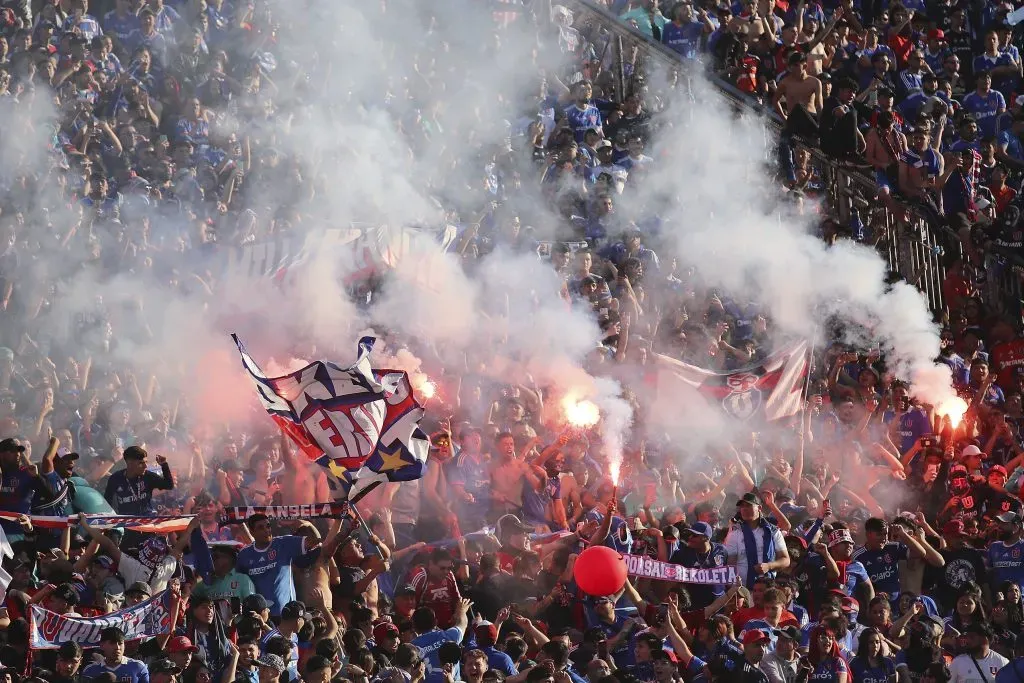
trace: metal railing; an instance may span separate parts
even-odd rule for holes
[[[918,287],[926,297],[933,312],[940,315],[945,309],[942,286],[946,273],[946,250],[953,250],[951,256],[960,257],[962,245],[957,235],[944,225],[932,224],[919,208],[894,198],[887,206],[877,199],[877,186],[873,177],[829,158],[818,149],[804,146],[811,156],[811,163],[826,185],[823,200],[831,217],[846,225],[857,210],[867,229],[865,243],[873,244],[887,263],[891,273]],[[629,93],[639,78],[664,84],[673,88],[688,88],[692,78],[704,77],[711,81],[725,106],[762,119],[765,125],[764,153],[767,161],[774,162],[782,121],[778,115],[732,85],[704,71],[700,63],[683,60],[678,54],[650,38],[590,0],[563,0],[575,14],[574,27],[595,45],[615,45],[613,73],[617,100]],[[986,260],[986,303],[1020,321],[1024,291],[1019,273],[1001,260],[989,256]]]

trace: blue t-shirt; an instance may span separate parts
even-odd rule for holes
[[[858,656],[851,661],[849,667],[852,674],[852,683],[888,683],[895,674],[896,671],[895,662],[891,657],[884,657],[880,659],[880,665],[876,667],[872,667],[869,663],[867,658]]]
[[[1019,681],[1024,680],[1024,658],[1019,657],[1012,660],[1005,666],[996,673],[995,679],[995,683],[1019,683]]]
[[[150,677],[148,669],[144,663],[136,659],[124,658],[123,662],[112,668],[108,667],[103,663],[90,664],[83,669],[81,676],[83,680],[90,680],[104,673],[113,672],[118,683],[149,683]]]
[[[990,579],[992,586],[997,586],[1005,581],[1011,581],[1020,586],[1024,586],[1024,540],[1008,546],[1004,541],[995,541],[988,547],[988,558],[991,569]]]
[[[703,24],[695,19],[680,26],[673,22],[666,24],[662,29],[662,41],[665,45],[685,58],[691,59],[696,58],[703,30]]]
[[[4,472],[0,478],[0,510],[28,514],[31,509],[32,500],[39,488],[36,476],[25,469],[20,468],[10,473]],[[0,527],[8,534],[22,535],[23,531],[20,524],[15,521],[0,520]]]
[[[443,643],[448,642],[459,643],[464,635],[460,629],[453,627],[445,630],[435,629],[427,633],[418,636],[410,642],[420,648],[421,657],[426,661],[427,673],[441,668],[437,652]]]
[[[998,113],[1006,108],[1005,99],[999,91],[992,89],[987,95],[983,96],[974,91],[963,98],[963,107],[973,115],[979,128],[980,137],[995,137],[997,118]]]
[[[285,604],[296,599],[296,595],[292,572],[292,563],[303,554],[303,538],[295,535],[287,535],[273,538],[269,546],[262,550],[257,550],[253,544],[245,547],[238,552],[236,570],[249,576],[252,580],[257,592],[273,601],[270,609],[272,616],[280,616],[280,611]]]
[[[864,547],[854,550],[853,559],[863,565],[869,577],[876,592],[884,592],[895,598],[900,593],[900,579],[898,562],[908,558],[908,547],[902,543],[888,542],[879,550],[871,550]]]

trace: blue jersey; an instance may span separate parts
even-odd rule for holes
[[[418,636],[412,640],[411,644],[420,648],[420,655],[426,661],[428,673],[441,667],[437,652],[444,642],[460,643],[463,635],[460,629],[453,627],[445,630],[436,629]]]
[[[898,423],[897,430],[901,455],[907,453],[919,438],[932,432],[932,426],[925,411],[921,409],[912,407],[897,418]]]
[[[149,683],[150,678],[148,669],[143,662],[129,658],[123,658],[122,662],[114,667],[109,667],[102,663],[96,663],[86,666],[82,671],[81,676],[83,680],[90,680],[104,673],[110,672],[114,674],[118,683]]]
[[[709,676],[707,662],[695,656],[690,659],[685,667],[684,676],[684,680],[690,683],[706,683],[710,680]]]
[[[840,657],[829,657],[820,662],[815,668],[808,680],[817,683],[836,683],[839,679],[839,674],[843,673],[848,675],[849,670],[845,660]]]
[[[739,638],[742,643],[742,634],[752,631],[763,631],[770,639],[768,644],[767,651],[771,652],[776,649],[777,639],[777,629],[769,624],[768,622],[761,619],[752,619],[745,622]]]
[[[1024,539],[1012,545],[1008,545],[1002,541],[995,541],[988,547],[988,558],[991,569],[990,579],[992,586],[997,586],[1006,581],[1011,581],[1020,586],[1024,586]]]
[[[272,616],[279,616],[282,607],[287,603],[296,599],[296,595],[292,572],[292,563],[303,554],[303,538],[295,535],[274,537],[268,547],[261,550],[252,545],[242,548],[238,554],[236,570],[249,576],[252,579],[256,592],[274,601],[270,608]]]
[[[666,24],[662,29],[662,41],[665,45],[685,58],[692,59],[696,58],[699,49],[700,39],[703,33],[703,23],[693,20],[680,26],[674,22]]]
[[[900,579],[898,562],[908,558],[908,549],[906,545],[894,542],[888,542],[879,550],[871,550],[865,547],[854,550],[853,559],[863,565],[869,577],[876,592],[885,592],[892,598],[897,597],[900,591]]]
[[[55,471],[42,475],[50,488],[51,496],[38,490],[32,500],[31,509],[33,514],[57,516],[70,516],[73,512],[72,507],[74,488],[70,482]]]
[[[602,129],[602,118],[599,110],[595,106],[588,104],[585,108],[581,109],[574,104],[564,109],[564,115],[570,127],[574,132],[575,139],[577,143],[582,143],[587,130],[592,128],[601,131]]]
[[[105,490],[104,497],[119,515],[146,516],[152,516],[156,514],[152,501],[154,491],[162,489],[167,490],[173,490],[173,479],[168,465],[164,463],[161,467],[162,471],[159,475],[150,471],[145,471],[141,477],[128,478],[126,469],[119,470],[111,475]]]
[[[852,683],[888,683],[896,672],[895,661],[890,657],[884,657],[880,659],[879,666],[875,667],[871,666],[867,658],[858,656],[850,662],[849,667],[852,674]]]
[[[26,514],[30,514],[33,497],[39,492],[44,492],[45,488],[40,486],[38,477],[25,469],[20,468],[9,473],[4,471],[0,479],[0,510]],[[8,534],[23,534],[22,528],[16,521],[0,520],[0,527]]]
[[[104,31],[106,35],[114,37],[120,46],[128,47],[131,34],[140,28],[139,18],[135,15],[130,13],[121,18],[113,10],[104,15],[103,22]]]
[[[1005,100],[1002,94],[996,90],[990,90],[988,94],[983,96],[974,91],[963,98],[963,108],[973,115],[978,125],[980,137],[995,137],[998,114],[1006,108]]]

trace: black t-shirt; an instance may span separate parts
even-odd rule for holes
[[[968,581],[983,585],[987,584],[988,580],[982,551],[972,548],[967,547],[959,549],[946,549],[939,551],[946,563],[943,567],[926,566],[925,585],[933,587],[927,592],[939,601],[946,610],[952,609],[955,605],[960,590]]]

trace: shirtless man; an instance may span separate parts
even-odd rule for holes
[[[891,186],[898,181],[898,163],[908,148],[907,139],[895,126],[895,117],[893,111],[881,111],[878,115],[876,126],[870,129],[866,137],[866,160],[874,169],[880,198],[886,203],[890,202]]]
[[[788,74],[780,81],[777,87],[774,99],[775,109],[783,118],[787,118],[800,105],[813,120],[820,111],[823,103],[822,84],[819,79],[807,73],[806,55],[801,52],[793,52],[787,59]]]

